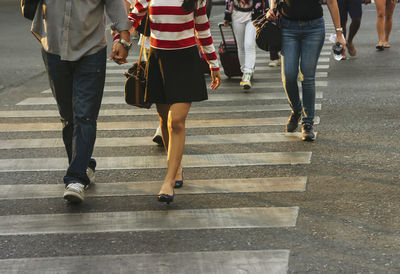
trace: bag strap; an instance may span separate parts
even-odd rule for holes
[[[139,57],[137,68],[136,74],[137,73],[138,75],[139,71],[139,68],[141,63],[144,47],[144,43],[146,38],[143,34],[142,39],[142,41]],[[146,23],[144,28],[144,32],[145,34],[148,26],[149,14],[149,10],[147,13],[146,19]]]

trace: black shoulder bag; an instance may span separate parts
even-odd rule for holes
[[[124,73],[127,78],[125,82],[124,95],[126,103],[130,105],[139,107],[144,108],[150,108],[152,103],[146,102],[146,77],[147,79],[146,70],[146,62],[142,61],[142,57],[144,46],[144,42],[145,38],[143,36],[142,43],[138,62],[135,62],[132,66],[128,71]],[[148,26],[146,22],[150,19],[148,13],[147,16],[144,31],[145,34]]]
[[[266,14],[262,14],[255,19],[252,24],[256,27],[256,43],[259,48],[266,51],[274,50],[276,51],[280,51],[282,47],[282,33],[280,21],[280,17],[277,21],[271,21],[266,18]],[[277,10],[280,10],[280,1],[276,0],[277,4]]]
[[[34,17],[40,0],[21,0],[21,10],[24,17],[30,20],[33,20]]]

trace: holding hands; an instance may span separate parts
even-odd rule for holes
[[[127,58],[129,49],[126,48],[119,40],[115,40],[112,47],[112,52],[109,58],[110,60],[114,60],[118,65],[124,64],[128,62],[126,59]],[[130,42],[130,34],[128,31],[124,30],[125,31],[121,31],[120,35],[121,41],[128,41],[126,42],[127,44],[129,40]]]
[[[275,9],[269,9],[266,14],[266,18],[270,21],[274,21],[278,20],[279,15],[279,11],[278,11]]]

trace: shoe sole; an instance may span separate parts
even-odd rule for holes
[[[312,142],[315,140],[315,137],[311,137],[307,136],[308,137],[302,137],[302,139],[303,141]]]
[[[287,128],[286,127],[286,132],[290,133],[295,132],[298,128],[298,126],[292,130],[290,130]]]
[[[75,192],[71,191],[65,191],[64,194],[63,198],[69,202],[74,203],[81,203],[84,199],[85,198],[81,195]]]
[[[161,136],[158,135],[156,136],[152,139],[153,142],[158,144],[159,145],[163,145],[163,141]]]
[[[242,86],[244,87],[243,88],[246,90],[247,90],[251,88],[251,86],[246,84]]]
[[[174,199],[172,198],[175,196],[165,195],[161,195],[159,196],[158,197],[158,201],[160,202],[164,202],[168,204],[173,202]]]
[[[183,180],[178,180],[180,181],[175,181],[174,188],[181,188],[183,185]]]

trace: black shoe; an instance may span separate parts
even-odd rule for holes
[[[179,180],[175,181],[174,189],[175,188],[181,188],[183,185],[183,180]]]
[[[163,142],[161,134],[161,129],[158,127],[152,140],[153,142],[158,144],[158,145],[162,146],[164,145]]]
[[[286,127],[286,131],[289,132],[293,132],[297,129],[299,121],[301,117],[301,112],[296,112],[292,111],[290,116],[287,122]]]
[[[175,183],[174,188],[181,188],[183,185],[183,172],[182,174],[182,180],[176,180]]]
[[[161,202],[166,202],[168,204],[172,202],[173,202],[174,198],[174,193],[173,195],[163,194],[159,194],[158,197],[158,201]]]
[[[308,123],[304,123],[302,126],[302,140],[305,141],[314,141],[315,139],[315,135],[313,129],[313,125],[312,125]]]

